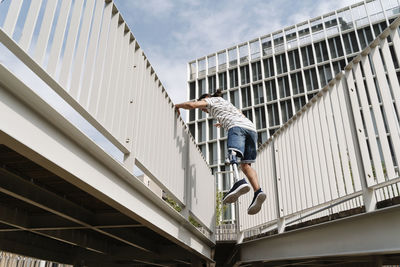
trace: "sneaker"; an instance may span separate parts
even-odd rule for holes
[[[266,198],[266,194],[261,189],[257,190],[254,194],[254,197],[248,209],[248,214],[251,215],[257,214],[261,209],[261,207]]]
[[[240,196],[250,191],[250,187],[244,178],[243,179],[236,182],[230,190],[224,197],[223,200],[223,204],[226,204],[235,202],[238,198]]]

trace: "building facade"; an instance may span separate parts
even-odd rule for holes
[[[250,119],[254,122],[257,128],[259,144],[263,143],[310,100],[322,88],[339,72],[363,49],[383,31],[400,12],[400,0],[373,0],[358,3],[260,37],[197,59],[188,63],[188,100],[193,100],[205,93],[211,93],[218,89],[223,89],[223,97],[240,109]],[[187,121],[191,132],[216,175],[218,191],[227,191],[231,187],[233,179],[224,164],[226,153],[226,131],[212,126],[217,122],[200,110],[189,110],[187,114]],[[234,205],[230,205],[222,214],[222,220],[225,224],[234,222],[235,214]],[[399,78],[398,63],[396,69]],[[392,57],[394,52],[391,46]]]

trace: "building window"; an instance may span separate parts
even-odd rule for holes
[[[344,58],[343,60],[337,61],[332,63],[334,72],[334,76],[343,70],[344,70],[345,66],[346,66]]]
[[[271,37],[269,36],[267,37],[266,37],[261,40],[262,44],[263,56],[270,55],[272,54],[272,44]]]
[[[198,119],[202,119],[206,117],[206,113],[201,110],[202,109],[197,109],[198,115]]]
[[[215,92],[216,86],[216,76],[214,75],[209,77],[208,78],[208,82],[209,90],[208,90],[210,93]]]
[[[252,74],[253,82],[262,79],[261,62],[260,61],[252,63]]]
[[[212,74],[216,72],[216,56],[214,55],[210,57],[208,57],[208,74]]]
[[[259,104],[264,103],[264,99],[263,88],[262,83],[260,83],[253,86],[254,100],[254,105],[255,105]]]
[[[220,73],[218,74],[219,82],[219,86],[218,88],[222,90],[226,90],[227,88],[227,81],[226,72],[222,72],[224,73]]]
[[[290,68],[290,70],[294,71],[293,70],[301,68],[300,63],[299,54],[298,49],[294,49],[296,50],[289,51],[288,53]]]
[[[202,144],[204,145],[200,145],[199,147],[205,159],[206,157],[206,144]]]
[[[233,90],[235,91],[231,91],[230,94],[230,100],[233,105],[238,108],[239,108],[239,97],[238,90]]]
[[[195,114],[196,110],[194,109],[190,110],[189,111],[189,120],[191,121],[195,121]]]
[[[287,69],[286,58],[285,54],[283,54],[275,56],[277,70],[277,74],[281,74],[287,72]]]
[[[217,143],[215,142],[213,143],[209,143],[209,164],[212,165],[218,164],[218,160],[217,147]]]
[[[249,53],[247,44],[243,45],[239,47],[240,61],[241,65],[243,63],[245,63],[249,61],[249,55],[248,55]]]
[[[223,53],[218,53],[218,67],[220,71],[226,69],[227,65],[226,67],[226,52],[221,52]]]
[[[387,26],[386,22],[383,22],[373,25],[375,36],[377,36],[381,33],[387,28]]]
[[[200,143],[206,141],[206,126],[205,122],[199,122],[198,125],[198,143]]]
[[[273,58],[266,58],[268,59],[264,59],[264,72],[265,78],[271,77],[275,75],[274,73],[274,69]]]
[[[301,97],[294,98],[294,103],[296,111],[297,113],[306,103],[306,101],[305,96],[299,96]]]
[[[288,76],[285,76],[283,77],[278,78],[278,83],[280,95],[280,98],[290,97],[290,91],[288,79]]]
[[[315,63],[313,54],[312,47],[310,44],[309,46],[303,47],[301,49],[303,64],[304,67],[311,65]]]
[[[287,48],[290,49],[294,48],[298,46],[297,35],[297,29],[294,27],[290,29],[285,29],[286,38]]]
[[[280,32],[273,35],[274,43],[275,53],[280,53],[278,52],[284,51],[285,47],[284,42],[283,32]]]
[[[361,49],[363,49],[367,47],[373,40],[373,37],[372,32],[370,27],[369,26],[362,29],[360,29],[357,31],[361,47]]]
[[[280,125],[279,119],[278,104],[276,103],[268,105],[267,104],[268,117],[269,121],[269,125],[270,127]]]
[[[240,67],[241,81],[241,85],[243,85],[251,82],[250,81],[249,66],[247,65],[245,66]]]
[[[318,67],[319,71],[319,73],[321,84],[321,88],[325,86],[332,78],[332,76],[331,69],[329,64],[325,64],[325,65]]]
[[[195,124],[190,124],[189,126],[189,130],[192,136],[195,137]]]
[[[300,45],[308,44],[311,41],[310,28],[308,23],[304,23],[306,24],[296,26],[298,29],[299,41]]]
[[[255,41],[254,41],[250,43],[251,59],[255,59],[260,58],[260,48],[259,41],[257,40]]]
[[[337,16],[338,16],[338,20],[342,31],[346,31],[353,28],[354,26],[352,21],[352,17],[349,9],[347,8],[346,10],[339,12]]]
[[[280,103],[281,109],[282,118],[282,122],[285,123],[293,116],[293,113],[291,104],[291,100],[287,100]]]
[[[326,43],[325,41],[320,41],[322,42],[315,43],[314,46],[316,54],[317,61],[318,63],[323,62],[329,60],[328,52],[327,48]]]
[[[275,129],[270,129],[269,132],[270,136],[272,137],[274,134],[278,129],[279,128],[273,128]]]
[[[255,117],[256,127],[257,129],[261,129],[266,128],[266,127],[265,109],[263,105],[262,107],[255,108]]]
[[[315,68],[310,68],[312,69],[304,70],[304,73],[306,82],[306,86],[308,91],[312,91],[318,89],[318,80],[316,74]]]
[[[250,109],[242,111],[243,114],[251,121],[253,121],[252,111],[253,110]]]
[[[355,32],[351,32],[343,35],[343,39],[347,55],[358,52],[359,50],[356,37]]]
[[[269,80],[271,81],[266,81],[265,84],[266,89],[267,101],[272,101],[277,99],[277,95],[276,88],[275,80]]]
[[[236,66],[237,64],[237,49],[235,48],[228,50],[229,64],[230,68],[232,66]]]
[[[225,151],[227,150],[226,145],[226,140],[221,140],[220,142],[219,140],[220,150],[220,163],[224,164],[225,162],[225,157],[227,156]]]
[[[208,121],[209,123],[209,140],[212,140],[217,138],[217,127],[213,126],[218,122],[214,119]]]
[[[263,132],[258,132],[257,145],[260,146],[266,142],[268,140],[267,131],[261,131]]]
[[[303,80],[301,72],[296,72],[298,73],[291,74],[291,80],[293,93],[294,95],[305,92],[304,91]]]
[[[229,71],[230,81],[230,88],[233,88],[238,86],[238,73],[237,69],[234,69]]]
[[[344,55],[343,48],[340,38],[340,37],[336,36],[338,37],[330,38],[328,41],[331,55],[332,59],[339,57],[341,57]]]
[[[336,16],[333,12],[333,14],[330,14],[324,17],[325,29],[325,31],[328,37],[329,36],[335,35],[339,33],[338,23],[337,22]]]
[[[195,86],[195,82],[190,82],[189,85],[189,92],[190,90],[189,94],[190,100],[192,100],[196,98]]]
[[[251,100],[251,92],[250,87],[245,87],[241,89],[242,97],[242,108],[244,108],[252,105]]]
[[[218,128],[220,129],[220,138],[227,136],[226,135],[225,129],[222,127]]]
[[[232,221],[232,213],[233,205],[231,204],[232,205],[228,205],[227,204],[226,209],[223,209],[223,213],[222,220],[225,221]],[[229,187],[228,188],[229,190]]]
[[[199,71],[199,77],[204,77],[206,73],[206,63],[205,59],[202,59],[198,61]]]
[[[206,93],[206,86],[205,79],[200,79],[202,80],[198,80],[198,95],[199,97],[204,94]]]
[[[196,77],[197,68],[196,67],[196,62],[192,62],[191,64],[190,62],[190,80],[195,79]]]

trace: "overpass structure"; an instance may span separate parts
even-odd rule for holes
[[[183,121],[176,114],[171,100],[137,41],[112,1],[106,0],[66,1],[15,0],[2,3],[7,12],[0,29],[0,39],[3,51],[9,52],[19,67],[14,70],[6,64],[0,64],[0,250],[77,266],[146,266],[213,265],[216,242],[214,178]],[[239,211],[238,239],[221,265],[232,266],[318,266],[322,265],[351,266],[355,262],[380,266],[398,261],[400,257],[399,167],[400,159],[400,91],[398,70],[400,61],[399,17],[305,106],[259,149],[259,157],[255,166],[268,199],[259,214],[251,216]],[[154,181],[179,208],[174,209],[165,201],[151,192],[134,174],[135,165]],[[64,110],[74,113],[85,122],[84,127],[69,119]],[[240,199],[239,210],[246,210],[251,198],[250,194]],[[99,140],[99,136],[112,145],[114,152],[110,152]],[[29,83],[24,80],[28,74],[41,83]],[[96,134],[90,137],[85,126],[95,130]]]
[[[17,66],[14,71],[4,62],[0,67],[0,250],[77,266],[131,266],[143,264],[161,266],[176,264],[198,265],[213,263],[215,187],[212,174],[182,119],[177,116],[172,102],[145,54],[113,2],[101,0],[75,1],[29,1],[18,0],[2,2],[3,19],[0,32],[3,55],[10,51],[13,64]],[[160,197],[152,193],[134,174],[134,168],[139,168],[158,185],[179,208],[179,213]],[[77,125],[67,117],[72,113],[85,124]],[[89,136],[87,128],[94,129],[95,135]],[[24,81],[27,76],[38,82]],[[104,143],[108,143],[113,152],[105,148]]]

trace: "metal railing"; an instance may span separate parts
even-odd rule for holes
[[[285,225],[306,219],[320,217],[335,212],[352,209],[364,205],[367,212],[374,210],[378,201],[395,197],[400,195],[399,171],[400,161],[400,75],[396,72],[395,65],[400,63],[400,41],[399,32],[400,18],[397,18],[385,31],[345,67],[344,71],[340,73],[260,148],[257,162],[254,166],[258,174],[261,185],[267,195],[267,199],[260,213],[254,216],[248,216],[245,211],[252,199],[252,195],[248,194],[239,201],[240,210],[239,219],[241,232],[248,232],[257,229],[276,229],[280,232],[284,231]]]
[[[4,24],[0,26],[0,41],[5,46],[76,111],[93,126],[124,154],[123,166],[133,172],[134,165],[138,166],[177,201],[183,206],[187,216],[191,214],[212,232],[214,227],[214,213],[215,193],[210,196],[209,192],[214,192],[214,179],[208,166],[182,118],[177,118],[173,104],[157,75],[114,3],[109,0],[90,0],[80,1],[58,0],[51,1],[31,0],[28,9],[23,0],[4,1],[0,7],[6,10]]]

